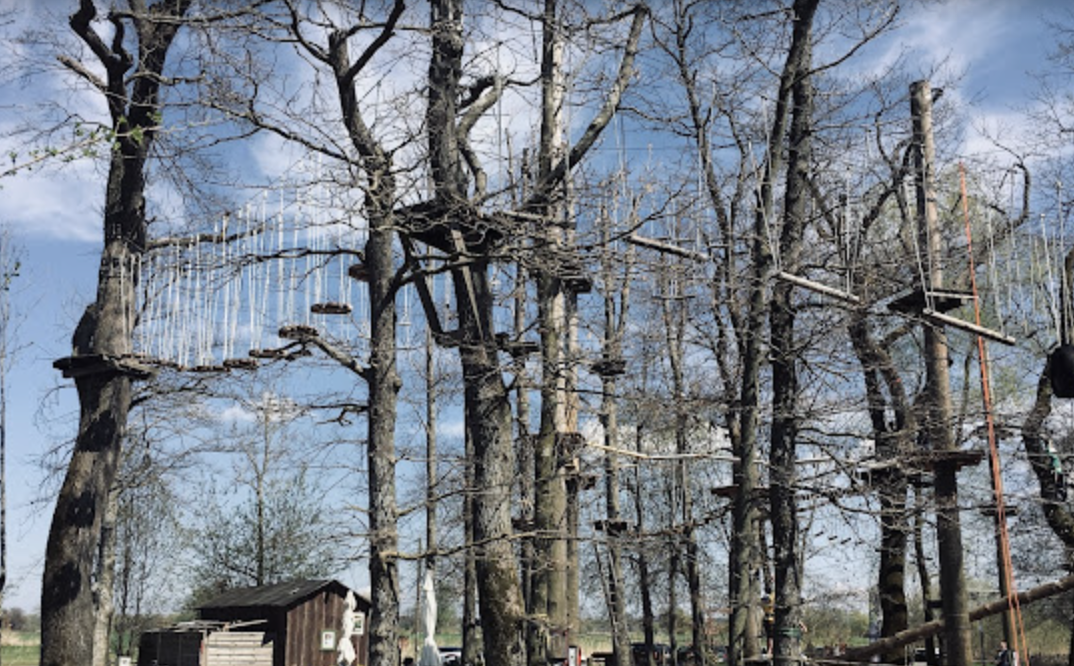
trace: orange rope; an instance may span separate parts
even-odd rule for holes
[[[1019,655],[1021,664],[1029,664],[1028,645],[1014,578],[1005,510],[1003,484],[993,414],[986,343],[984,336],[978,335],[977,340],[982,391],[987,430],[991,476],[996,507],[996,518],[1007,591],[1008,610],[1012,613],[1016,632],[1014,648]],[[972,237],[964,166],[960,161],[959,168],[961,196],[966,235],[971,287],[976,325],[981,326],[981,313],[976,279],[972,245]]]

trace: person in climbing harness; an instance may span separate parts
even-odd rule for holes
[[[1018,666],[1018,662],[1017,653],[1009,648],[1006,641],[1001,641],[995,659],[995,666]]]

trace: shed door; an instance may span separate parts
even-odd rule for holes
[[[205,643],[205,660],[202,666],[273,666],[273,635],[262,632],[224,632],[210,633]]]

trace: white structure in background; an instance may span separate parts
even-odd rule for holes
[[[441,666],[441,657],[435,642],[435,634],[437,618],[437,607],[432,570],[427,568],[424,575],[423,586],[423,610],[422,617],[423,631],[425,636],[419,660],[419,666]]]
[[[356,659],[356,654],[352,639],[355,634],[355,613],[357,606],[357,601],[352,591],[348,591],[344,603],[344,610],[342,616],[340,637],[337,648],[338,654],[337,663],[341,666],[352,666]]]

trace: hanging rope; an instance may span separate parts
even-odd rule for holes
[[[982,396],[989,448],[989,459],[996,510],[996,519],[1007,592],[1008,609],[1012,616],[1016,634],[1013,638],[1016,652],[1024,657],[1024,663],[1029,664],[1028,645],[1014,578],[1005,510],[1003,486],[992,404],[987,349],[984,336],[978,334],[977,339]],[[967,244],[968,263],[976,326],[981,326],[981,311],[976,280],[969,210],[964,165],[960,163],[959,168],[961,197]]]

